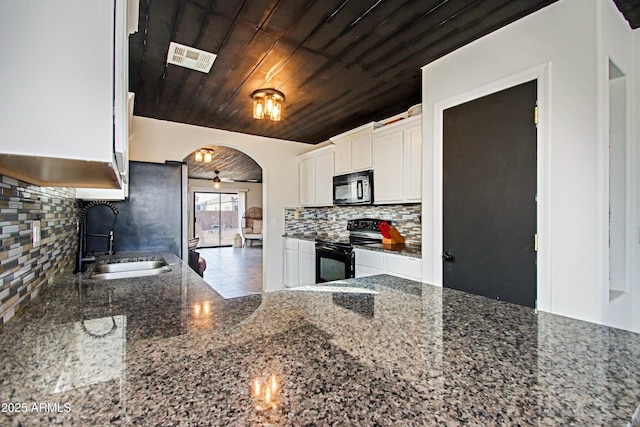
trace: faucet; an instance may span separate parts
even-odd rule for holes
[[[72,273],[78,274],[83,272],[87,269],[85,263],[94,262],[96,259],[95,255],[88,256],[85,254],[86,250],[86,241],[87,237],[99,237],[108,239],[106,255],[112,255],[114,252],[114,229],[118,214],[118,210],[112,203],[104,201],[93,201],[88,204],[80,211],[78,221],[77,219],[78,239],[78,249],[76,255],[76,265]],[[114,219],[111,228],[107,234],[91,234],[87,233],[87,214],[89,210],[98,205],[106,205],[114,212]]]

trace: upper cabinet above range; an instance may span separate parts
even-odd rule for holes
[[[10,58],[5,60],[0,68],[0,120],[3,136],[0,142],[0,173],[38,185],[95,188],[122,188],[127,178],[128,164],[126,152],[128,147],[128,33],[137,27],[138,0],[58,0],[54,1],[7,1],[0,16],[0,34]]]
[[[380,123],[372,122],[331,138],[335,146],[335,162],[334,175],[341,175],[353,172],[372,169],[373,165],[372,143],[374,129],[382,126]]]

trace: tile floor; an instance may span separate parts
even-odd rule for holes
[[[263,279],[262,268],[262,246],[249,246],[244,248],[225,247],[221,248],[199,248],[200,256],[206,260],[207,266],[203,278],[216,292],[226,299],[238,297],[261,292]]]

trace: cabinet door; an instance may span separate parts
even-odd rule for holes
[[[311,206],[315,204],[316,194],[315,181],[316,171],[314,157],[310,157],[300,160],[300,204],[303,206]]]
[[[370,276],[380,274],[384,274],[383,265],[383,253],[365,250],[357,249],[355,251],[355,278]]]
[[[351,171],[352,155],[352,145],[350,140],[343,140],[335,143],[335,175],[340,175],[348,173]]]
[[[374,204],[402,202],[404,197],[403,192],[404,175],[403,174],[403,130],[374,134],[373,152],[374,156]]]
[[[387,274],[418,281],[421,281],[422,271],[422,260],[418,258],[409,257],[391,254],[384,254],[384,269]]]
[[[298,286],[299,282],[299,269],[298,250],[284,248],[284,283],[286,287],[293,287]]]
[[[379,269],[381,270],[383,267],[383,252],[357,249],[355,251],[355,257],[356,267],[361,266],[369,267]]]
[[[358,278],[371,276],[375,275],[384,274],[384,271],[381,269],[379,269],[362,265],[357,265],[356,263],[355,270],[355,277]]]
[[[2,96],[3,107],[0,122],[2,126],[2,153],[72,159],[112,161],[113,153],[114,39],[114,5],[112,0],[83,1],[79,0],[37,2],[29,1],[2,2],[0,18],[1,33],[7,49],[11,44],[11,60],[4,60],[0,72],[3,81]],[[40,64],[47,64],[46,74],[34,62],[36,58]],[[61,52],[72,52],[76,54],[66,55]]]
[[[315,159],[315,206],[329,206],[333,204],[333,186],[334,164],[334,152],[328,152],[318,155]]]
[[[354,171],[367,170],[371,169],[373,165],[372,154],[372,135],[370,131],[362,134],[354,136],[351,142],[351,170]]]
[[[417,202],[421,201],[422,195],[421,191],[422,173],[422,125],[417,125],[408,128],[405,132],[404,147],[404,177],[405,181],[404,186],[404,194],[406,202]]]
[[[315,254],[310,253],[306,252],[299,252],[298,256],[299,266],[299,286],[311,285],[315,284]]]

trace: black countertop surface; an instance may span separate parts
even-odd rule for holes
[[[417,426],[432,425],[527,425],[626,426],[640,402],[640,335],[537,311],[531,309],[385,275],[368,277],[224,300],[174,255],[160,253],[171,265],[172,271],[155,276],[99,282],[67,273],[0,331],[1,425],[164,425],[218,425],[222,426],[305,425]]]

